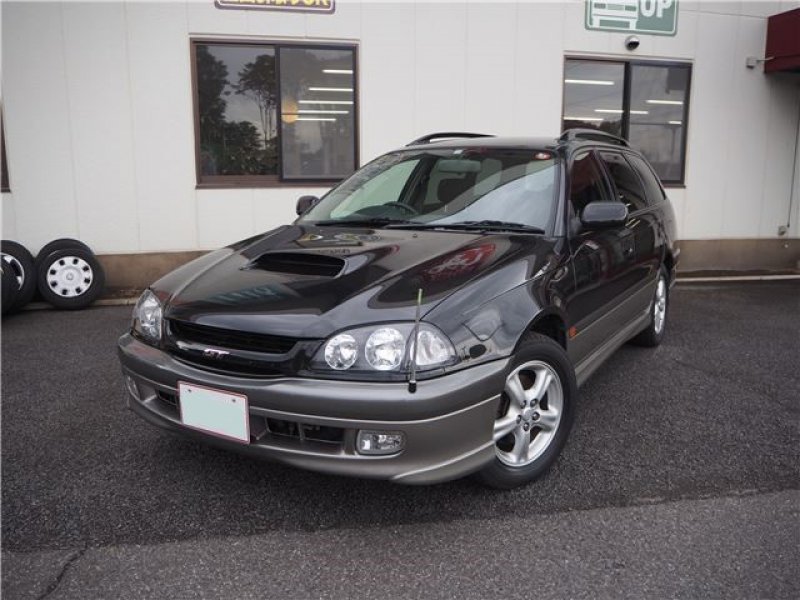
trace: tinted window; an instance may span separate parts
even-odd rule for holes
[[[564,100],[562,126],[564,130],[572,128],[590,128],[624,137],[645,156],[663,182],[683,183],[691,66],[686,64],[671,64],[578,59],[566,59],[564,71]]]
[[[621,154],[613,152],[601,152],[600,157],[605,164],[612,179],[615,185],[617,193],[620,199],[628,208],[629,213],[645,208],[647,205],[645,194],[641,182],[639,178],[628,163]]]
[[[284,179],[323,178],[341,178],[352,173],[355,168],[355,108],[354,52],[349,49],[319,49],[287,47],[280,49],[281,139],[282,174]]]
[[[199,157],[201,178],[206,176],[277,175],[277,85],[274,47],[197,44],[196,49],[197,101],[200,140]]]
[[[563,129],[578,128],[593,128],[619,136],[623,136],[623,110],[625,67],[624,63],[614,63],[606,61],[580,60],[568,59],[565,64]]]
[[[609,199],[601,168],[592,154],[586,153],[574,159],[570,175],[570,199],[575,215],[580,215],[587,204],[597,201],[608,201]]]
[[[631,115],[627,137],[632,146],[643,153],[662,179],[669,181],[683,181],[683,165],[684,139],[686,134],[685,119],[688,97],[690,68],[686,65],[674,66],[631,64],[630,97]]]
[[[194,43],[195,101],[196,108],[198,177],[200,183],[259,183],[290,179],[340,179],[352,173],[356,166],[356,136],[355,51],[351,48],[283,47],[279,44]]]
[[[654,174],[652,170],[642,159],[635,155],[626,154],[626,156],[642,179],[647,194],[648,204],[654,204],[666,198],[663,189]]]

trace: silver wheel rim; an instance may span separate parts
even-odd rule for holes
[[[25,281],[25,271],[21,263],[12,255],[3,253],[2,255],[2,259],[11,269],[17,280],[19,288],[23,288],[22,287]]]
[[[665,323],[667,298],[666,287],[666,283],[663,277],[660,277],[658,282],[655,296],[653,313],[654,319],[654,328],[656,334],[660,334],[663,329]]]
[[[65,256],[55,260],[49,265],[47,275],[47,284],[56,295],[67,298],[81,296],[89,289],[93,280],[93,271],[90,265],[80,257],[74,256]]]
[[[513,467],[521,467],[531,464],[541,456],[553,441],[559,426],[563,410],[564,396],[561,381],[556,371],[547,363],[540,361],[530,361],[518,367],[507,377],[503,395],[503,404],[508,406],[495,422],[493,435],[497,457],[504,464]]]

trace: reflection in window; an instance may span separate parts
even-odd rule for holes
[[[194,43],[198,144],[197,156],[199,183],[244,183],[276,182],[282,179],[340,179],[355,170],[355,83],[354,52],[352,48],[322,49],[311,47],[221,43]],[[347,89],[332,95],[331,89]],[[329,105],[320,102],[333,100]]]
[[[546,228],[550,225],[555,205],[557,165],[549,152],[534,157],[530,150],[481,150],[472,153],[468,150],[432,149],[424,151],[401,151],[378,158],[336,187],[308,212],[302,216],[301,221],[353,218],[388,218],[428,224],[444,224],[465,221],[499,220]]]
[[[684,66],[650,66],[634,64],[631,68],[631,107],[642,107],[640,111],[631,113],[628,138],[632,145],[644,154],[661,178],[667,181],[682,181],[682,160],[685,127],[683,122],[685,111],[684,102],[688,99],[689,68]]]
[[[623,137],[646,156],[661,179],[666,182],[681,183],[684,178],[686,119],[691,71],[689,65],[609,61],[602,60],[568,59],[565,64],[563,129],[586,128],[595,129]]]
[[[570,173],[570,182],[569,186],[570,200],[575,216],[580,216],[584,208],[592,202],[601,202],[609,200],[602,172],[593,154],[585,153],[575,158]]]
[[[349,50],[314,49],[286,47],[280,49],[282,104],[281,113],[283,168],[283,178],[305,178],[310,176],[324,178],[340,178],[351,173],[355,165],[355,97],[353,53]]]
[[[606,167],[614,183],[615,188],[620,200],[628,207],[629,214],[647,207],[646,197],[639,178],[632,168],[621,154],[614,152],[601,152],[600,156]]]
[[[604,62],[580,60],[568,60],[565,64],[563,129],[580,128],[594,128],[618,136],[622,135],[623,98],[625,67],[623,63]]]

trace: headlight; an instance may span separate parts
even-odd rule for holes
[[[365,350],[366,361],[375,369],[381,371],[389,371],[397,369],[402,361],[405,353],[405,338],[396,328],[382,328],[373,332],[366,341]]]
[[[339,333],[326,341],[312,360],[311,367],[315,370],[329,370],[368,373],[383,372],[389,374],[403,374],[409,371],[415,347],[419,348],[416,354],[416,370],[419,372],[453,364],[457,359],[453,345],[447,337],[435,327],[426,323],[420,323],[417,336],[417,343],[413,342],[414,322],[403,322],[401,323],[382,324],[354,329]]]
[[[133,311],[132,330],[142,338],[151,342],[157,343],[161,339],[163,311],[161,303],[152,291],[146,290],[140,297],[135,306]]]
[[[355,339],[351,335],[345,334],[340,334],[330,339],[325,346],[324,353],[325,361],[332,369],[339,370],[345,370],[350,368],[355,363],[358,353],[358,347]]]
[[[411,356],[416,360],[417,367],[423,367],[442,364],[450,360],[453,354],[453,350],[450,342],[437,333],[427,330],[420,330],[417,336],[417,344],[412,343],[410,351]],[[415,353],[416,344],[418,347]]]

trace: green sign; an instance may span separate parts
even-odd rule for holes
[[[677,30],[678,0],[586,0],[586,12],[585,25],[587,29],[661,35],[675,35]]]

